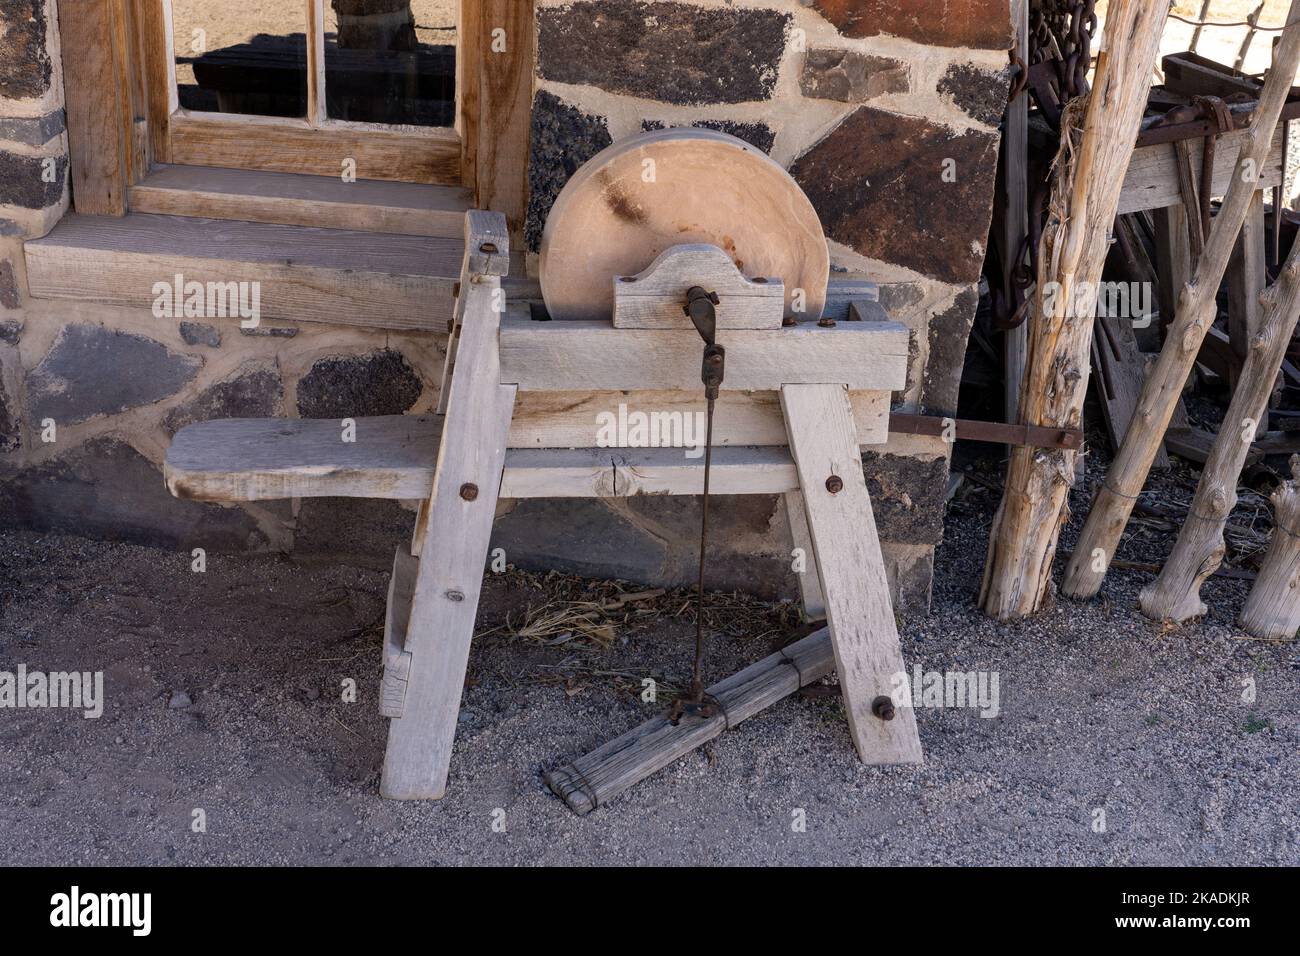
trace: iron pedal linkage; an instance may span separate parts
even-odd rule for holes
[[[668,719],[675,725],[686,712],[705,718],[716,716],[722,709],[720,702],[705,692],[702,677],[702,665],[704,646],[704,586],[706,566],[713,424],[715,403],[725,376],[725,348],[716,343],[716,306],[720,303],[717,294],[696,286],[688,290],[684,312],[691,320],[704,342],[701,378],[704,385],[707,409],[704,475],[702,503],[699,570],[697,589],[697,615],[695,651],[690,692],[686,698],[679,697],[674,701]]]

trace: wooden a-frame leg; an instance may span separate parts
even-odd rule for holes
[[[516,387],[501,384],[498,345],[501,296],[498,276],[477,274],[462,281],[463,322],[458,351],[461,361],[447,394],[447,407],[431,493],[420,514],[425,527],[417,548],[420,554],[403,653],[389,647],[385,659],[401,661],[401,674],[385,675],[384,713],[395,714],[391,722],[380,793],[392,799],[436,799],[443,796],[503,468]]]
[[[824,619],[826,614],[816,557],[809,530],[802,491],[795,489],[785,493],[784,500],[794,549],[802,552],[802,571],[796,572],[800,591],[805,622]]]
[[[872,710],[875,702],[901,689],[906,676],[884,564],[863,471],[853,417],[846,388],[839,385],[783,385],[781,397],[790,443],[804,496],[805,510],[816,556],[836,664],[852,738],[862,761],[874,764],[912,763],[923,759],[911,700],[893,708],[893,718],[887,721]]]

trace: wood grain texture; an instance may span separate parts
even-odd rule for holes
[[[785,287],[784,315],[809,319],[821,317],[829,273],[829,251],[819,219],[809,200],[784,168],[742,140],[706,129],[672,128],[627,137],[602,150],[569,178],[548,215],[540,249],[539,272],[544,298],[553,320],[608,320],[613,308],[612,276],[639,274],[669,247],[683,243],[706,243],[722,248],[745,276],[781,278]],[[799,289],[803,303],[794,301]]]
[[[496,345],[498,276],[465,276],[465,324],[461,339],[462,368],[450,387],[447,422],[440,439],[433,483],[426,511],[427,522],[404,649],[411,657],[402,715],[391,720],[380,791],[390,799],[439,799],[444,793],[484,568],[501,478],[515,389],[500,384]],[[477,490],[472,497],[460,492],[471,483]]]
[[[170,117],[174,107],[173,101],[174,71],[171,47],[170,5],[163,0],[133,0],[141,41],[145,112],[150,159],[154,162],[171,163],[170,132]]]
[[[125,215],[130,139],[127,133],[131,123],[129,58],[125,40],[125,12],[119,0],[102,0],[79,4],[76,15],[61,18],[60,38],[64,53],[65,108],[70,161],[70,179],[74,209],[83,214],[118,216]]]
[[[708,694],[719,702],[726,714],[708,718],[685,714],[675,726],[663,715],[655,717],[589,753],[543,774],[546,785],[580,816],[608,803],[632,786],[705,743],[794,692],[830,674],[834,661],[828,629],[823,628],[706,689]]]
[[[1234,247],[1258,188],[1248,175],[1233,176],[1190,284],[1181,291],[1175,320],[1169,328],[1161,352],[1146,381],[1133,422],[1095,498],[1063,578],[1062,592],[1079,599],[1095,596],[1100,590],[1109,561],[1113,560],[1133,506],[1143,488],[1155,456],[1217,310],[1216,296]],[[1293,0],[1246,142],[1238,156],[1244,167],[1260,168],[1275,139],[1278,121],[1300,62],[1300,0]]]
[[[893,720],[883,720],[871,712],[875,699],[894,695],[898,676],[905,673],[887,578],[847,396],[841,386],[792,384],[782,387],[782,400],[814,549],[849,730],[861,759],[871,764],[917,763],[923,758],[912,707],[898,706]],[[839,477],[843,487],[834,492],[826,485],[832,475]]]
[[[147,308],[154,304],[153,285],[182,273],[186,281],[208,282],[259,281],[262,318],[388,328],[444,331],[453,306],[451,293],[463,256],[463,240],[407,236],[270,224],[131,214],[122,218],[67,216],[44,238],[25,245],[31,293],[38,298],[65,298]],[[511,293],[528,293],[531,283],[510,284]]]
[[[808,621],[824,619],[826,615],[825,600],[817,567],[816,554],[809,528],[802,490],[791,490],[784,494],[783,499],[791,532],[793,549],[802,552],[803,570],[797,573],[804,618]]]
[[[479,64],[479,110],[472,122],[478,129],[476,156],[476,207],[506,214],[512,236],[521,241],[528,196],[527,172],[534,73],[534,0],[479,0],[477,56]]]
[[[481,28],[482,0],[463,0],[458,6],[456,68],[457,110],[456,127],[461,143],[461,159],[462,185],[474,195],[476,191],[479,130],[481,102]]]
[[[404,712],[406,691],[409,680],[411,656],[405,647],[419,564],[418,558],[400,546],[396,551],[387,597],[383,650],[383,673],[380,690],[379,713],[386,717],[399,717]]]
[[[717,295],[716,320],[718,329],[778,329],[782,327],[785,295],[780,278],[755,280],[743,275],[724,251],[712,244],[687,244],[675,245],[664,251],[641,274],[613,277],[614,308],[613,322],[614,328],[653,329],[693,328],[684,310],[690,288],[700,287]]]
[[[1271,640],[1294,640],[1300,627],[1300,456],[1293,456],[1290,461],[1292,479],[1281,483],[1271,496],[1274,507],[1274,530],[1257,578],[1243,607],[1239,621],[1241,627],[1255,637]]]
[[[1164,143],[1135,149],[1125,177],[1117,214],[1122,214],[1182,205],[1176,144]],[[1235,173],[1240,152],[1250,130],[1238,130],[1223,135],[1216,146],[1213,196],[1223,196]],[[1282,133],[1280,129],[1273,138],[1271,148],[1261,161],[1259,189],[1277,185],[1282,180]],[[1200,184],[1204,157],[1197,140],[1190,154],[1192,181]]]
[[[502,321],[500,346],[503,380],[520,386],[521,390],[623,389],[692,390],[700,388],[701,341],[694,329],[668,330],[614,329],[608,320],[534,322],[512,313]],[[724,390],[772,390],[786,383],[847,383],[851,389],[900,390],[905,386],[908,357],[908,332],[901,324],[881,322],[845,322],[827,330],[810,323],[778,330],[719,330],[716,340],[728,351]]]
[[[237,168],[338,177],[344,172],[344,160],[355,160],[358,179],[390,180],[447,185],[461,185],[459,136],[453,128],[405,129],[328,120],[313,128],[306,120],[177,111],[170,118],[170,163]]]
[[[356,417],[356,442],[343,442],[340,420],[264,419],[228,419],[194,423],[178,431],[168,450],[163,470],[169,490],[178,497],[195,500],[229,502],[314,497],[355,497],[400,500],[420,500],[433,481],[443,416]],[[544,449],[509,449],[505,461],[501,495],[507,498],[558,497],[624,497],[640,494],[699,494],[702,490],[703,458],[688,458],[677,448],[617,449],[607,448]],[[787,448],[739,446],[715,449],[711,490],[719,494],[782,493],[799,486],[793,460]]]
[[[128,189],[129,205],[132,212],[364,231],[401,235],[458,238],[462,235],[464,215],[469,208],[469,192],[459,187],[367,180],[348,183],[337,177],[191,166],[164,165],[155,167],[144,180]]]

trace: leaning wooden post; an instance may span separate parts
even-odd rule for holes
[[[1169,329],[1164,346],[1145,383],[1130,427],[1097,495],[1065,573],[1061,591],[1069,597],[1086,598],[1096,595],[1148,474],[1201,345],[1217,314],[1216,295],[1258,184],[1259,174],[1267,161],[1279,117],[1300,62],[1300,0],[1292,0],[1281,42],[1238,157],[1238,165],[1191,280],[1180,293],[1175,321]]]
[[[1293,456],[1291,460],[1292,480],[1279,485],[1272,497],[1274,505],[1274,532],[1257,579],[1244,606],[1240,619],[1240,626],[1253,636],[1266,639],[1294,639],[1300,629],[1300,456]]]
[[[1097,284],[1100,280],[1123,183],[1149,93],[1153,68],[1169,3],[1146,0],[1118,0],[1107,12],[1104,40],[1091,93],[1070,105],[1062,119],[1062,143],[1051,200],[1050,217],[1042,242],[1032,311],[1028,353],[1021,389],[1019,421],[1024,424],[1074,428],[1079,425],[1087,384]],[[1003,498],[991,534],[981,602],[985,612],[1002,621],[1037,611],[1045,595],[1067,495],[1076,468],[1074,450],[1019,447],[1013,449]]]
[[[1156,580],[1142,590],[1139,600],[1143,614],[1153,619],[1182,621],[1204,614],[1206,609],[1199,596],[1201,585],[1220,566],[1225,551],[1224,526],[1237,501],[1236,486],[1247,455],[1256,436],[1258,423],[1265,417],[1273,386],[1300,316],[1300,244],[1295,245],[1277,282],[1260,297],[1264,310],[1262,326],[1252,338],[1238,384],[1203,471],[1194,499],[1172,552]]]

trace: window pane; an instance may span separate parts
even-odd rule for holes
[[[326,107],[329,118],[365,122],[427,126],[450,126],[454,124],[456,23],[459,0],[325,0],[325,35]]]
[[[307,104],[306,27],[306,4],[299,0],[172,0],[174,45],[180,106],[191,110],[304,118]]]

